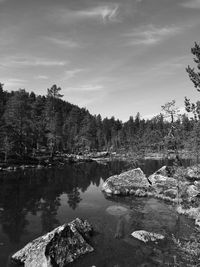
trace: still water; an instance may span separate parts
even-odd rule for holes
[[[21,248],[30,241],[64,223],[69,222],[77,217],[86,219],[95,227],[95,234],[92,240],[92,244],[96,251],[91,253],[70,265],[71,267],[90,266],[102,267],[151,266],[173,266],[174,257],[176,257],[176,251],[171,240],[172,234],[179,238],[186,238],[193,232],[193,222],[185,217],[178,217],[174,211],[174,207],[161,201],[150,198],[144,198],[118,197],[110,199],[105,197],[101,190],[101,186],[104,180],[110,176],[119,173],[132,167],[130,163],[115,161],[105,164],[90,163],[66,165],[61,168],[43,169],[30,169],[7,173],[0,173],[0,267],[8,266],[8,257]],[[133,231],[142,229],[166,235],[165,241],[161,244],[147,245],[130,237]],[[164,164],[163,162],[148,160],[139,163],[139,165],[148,176]],[[112,206],[120,205],[125,208],[126,212],[121,216],[112,211]],[[118,231],[121,231],[121,238],[117,240]]]

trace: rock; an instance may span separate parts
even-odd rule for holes
[[[147,196],[147,192],[143,189],[137,189],[135,192],[135,196],[139,197],[143,197]]]
[[[169,189],[165,191],[165,196],[171,198],[171,199],[175,199],[177,196],[177,189]]]
[[[119,195],[123,195],[134,194],[137,189],[139,188],[143,188],[144,189],[149,187],[150,185],[145,175],[141,169],[137,168],[138,169],[133,169],[120,174],[109,177],[104,183],[102,187],[102,191],[103,191],[107,194]]]
[[[200,228],[200,217],[199,217],[195,219],[195,225],[199,226]]]
[[[200,180],[200,166],[196,165],[197,166],[188,167],[186,170],[185,175],[188,179],[195,180]]]
[[[150,241],[153,242],[159,240],[163,240],[164,238],[164,236],[160,234],[150,232],[143,230],[137,230],[139,231],[134,231],[131,235],[137,239],[146,243]]]
[[[158,183],[163,183],[161,184],[168,183],[175,185],[176,184],[176,180],[172,177],[173,175],[173,171],[170,167],[164,166],[162,167],[154,173],[148,177],[148,179],[151,183],[152,185]]]
[[[128,209],[122,206],[112,205],[114,206],[110,206],[106,209],[106,213],[107,212],[111,215],[117,216],[121,216],[126,214],[128,213]]]
[[[179,205],[176,209],[176,210],[179,214],[183,214],[189,216],[191,218],[197,220],[195,219],[199,220],[200,216],[200,207],[193,207],[185,208],[181,205]]]
[[[152,189],[154,196],[165,199],[165,198],[172,201],[176,199],[177,195],[177,181],[175,178],[167,176],[171,173],[168,171],[168,167],[164,166],[162,168],[157,171],[153,174],[148,177],[148,178],[152,185]],[[183,185],[182,181],[181,183],[180,181],[179,184]]]
[[[174,173],[173,168],[174,167],[168,166],[163,166],[153,174],[157,174],[168,177],[172,177]]]
[[[186,191],[189,197],[192,198],[193,198],[199,195],[200,193],[197,187],[198,186],[193,185],[189,185],[191,186],[188,186],[187,191]]]
[[[36,239],[29,243],[23,248],[17,252],[11,257],[13,261],[17,262],[24,265],[26,267],[52,267],[54,266],[63,267],[67,264],[72,262],[78,258],[78,257],[94,250],[86,241],[85,238],[89,239],[88,238],[92,231],[92,227],[86,220],[84,221],[78,218],[67,224],[62,225],[50,232]]]
[[[198,188],[199,191],[200,189],[200,181],[194,181],[194,185]]]

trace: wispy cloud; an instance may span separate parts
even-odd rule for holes
[[[200,9],[200,0],[188,0],[183,3],[181,5],[186,8],[196,9]]]
[[[171,58],[171,59],[156,63],[156,64],[146,71],[147,73],[151,73],[152,77],[153,75],[157,76],[159,75],[161,76],[172,75],[176,75],[177,73],[177,71],[185,71],[185,66],[187,66],[187,63],[190,58],[189,56],[179,56],[177,57]],[[143,70],[142,75],[144,75],[144,71]]]
[[[64,76],[64,80],[67,80],[73,78],[78,74],[85,71],[87,70],[85,69],[78,68],[80,69],[76,68],[78,69],[73,69],[65,71]]]
[[[113,4],[111,5],[100,6],[93,8],[92,8],[85,10],[79,11],[78,10],[77,15],[83,18],[101,18],[104,23],[108,22],[117,21],[117,16],[119,12],[119,5],[117,4]]]
[[[105,89],[106,88],[102,85],[98,84],[94,85],[96,84],[92,85],[94,84],[87,84],[77,87],[70,87],[69,86],[68,91],[71,91],[76,92],[74,91],[81,92],[92,92],[101,91]]]
[[[38,57],[29,57],[31,56],[24,57],[20,57],[14,56],[12,57],[8,57],[4,59],[1,59],[0,66],[5,67],[35,67],[39,66],[48,67],[64,66],[69,62],[63,61],[62,61],[46,59]]]
[[[74,48],[81,47],[79,46],[81,45],[76,42],[70,39],[68,39],[57,37],[45,37],[46,40],[56,45],[57,45],[69,48]]]
[[[169,26],[163,27],[156,27],[153,25],[146,25],[148,26],[143,26],[136,29],[129,33],[125,34],[125,36],[129,38],[128,43],[130,45],[154,45],[160,42],[164,39],[175,34],[180,32],[180,28],[174,26],[168,27]]]
[[[104,5],[100,5],[93,7],[92,7],[85,9],[80,10],[60,9],[54,10],[50,15],[51,20],[55,20],[65,24],[76,21],[80,21],[88,19],[93,19],[98,20],[104,23],[113,22],[118,22],[120,21],[118,17],[119,13],[119,4],[115,3],[112,3]]]

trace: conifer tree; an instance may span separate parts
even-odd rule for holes
[[[58,141],[58,134],[57,130],[58,120],[57,122],[58,114],[58,105],[59,101],[57,101],[63,97],[64,96],[60,94],[61,88],[54,84],[50,89],[47,89],[47,95],[46,108],[48,131],[49,131],[48,138],[48,142],[50,150],[51,156],[52,157],[55,151],[56,146]]]

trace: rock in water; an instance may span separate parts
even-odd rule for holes
[[[138,188],[142,188],[145,189],[149,187],[149,183],[145,175],[141,169],[140,168],[136,168],[117,175],[112,176],[107,179],[102,186],[102,191],[103,191],[107,194],[122,195],[135,194],[135,192]]]
[[[54,266],[63,267],[67,264],[72,262],[78,258],[78,257],[94,250],[86,241],[85,237],[87,240],[92,232],[92,227],[86,220],[84,221],[78,218],[67,224],[62,225],[50,232],[36,239],[29,243],[23,248],[14,254],[11,258],[14,261],[22,264],[26,267],[52,267]]]
[[[150,241],[153,242],[155,241],[164,239],[164,236],[160,234],[150,232],[143,230],[137,230],[139,231],[134,231],[131,235],[136,238],[146,243]]]
[[[187,189],[187,193],[189,197],[195,197],[199,195],[200,195],[200,191],[199,191],[197,186],[193,185],[189,185]]]
[[[114,206],[110,206],[105,210],[111,215],[116,216],[120,216],[124,215],[128,213],[128,209],[122,206],[116,205],[112,205]]]
[[[185,174],[188,179],[195,180],[200,180],[200,166],[198,165],[193,165],[195,166],[187,167],[186,172]]]

